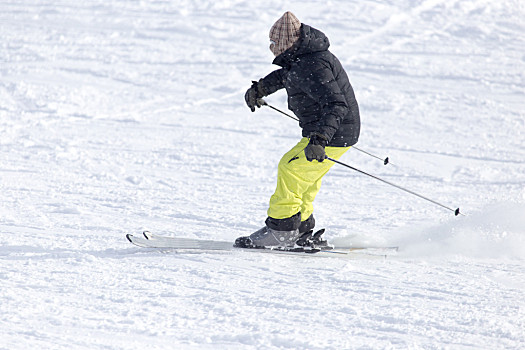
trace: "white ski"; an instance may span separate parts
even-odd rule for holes
[[[333,256],[339,256],[356,257],[360,256],[383,257],[397,253],[398,247],[350,247],[340,248],[336,247],[332,249],[322,250],[318,249],[312,250],[291,250],[264,248],[260,249],[248,248],[238,248],[234,247],[232,242],[225,241],[207,240],[154,235],[148,231],[144,231],[142,236],[135,236],[129,233],[126,237],[134,245],[146,248],[155,248],[179,250],[228,251],[238,250],[247,251],[273,253],[281,253],[298,255]]]

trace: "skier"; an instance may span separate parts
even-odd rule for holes
[[[249,236],[236,238],[235,246],[247,248],[254,247],[293,247],[298,239],[306,233],[311,233],[315,223],[313,212],[313,200],[320,189],[322,178],[335,163],[324,160],[328,157],[338,159],[353,145],[357,143],[360,131],[360,118],[358,105],[353,90],[346,73],[338,59],[329,50],[329,41],[324,33],[299,21],[292,12],[286,12],[271,28],[269,35],[270,39],[270,49],[275,56],[273,63],[281,67],[253,84],[246,92],[245,101],[253,113],[256,107],[261,107],[260,99],[285,87],[288,97],[288,107],[298,117],[303,136],[299,143],[284,155],[278,164],[277,187],[271,198],[264,227]]]

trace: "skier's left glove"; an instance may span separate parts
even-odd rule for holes
[[[309,135],[310,140],[304,151],[307,160],[311,162],[311,161],[316,160],[322,163],[326,158],[325,147],[328,143],[328,139],[324,135],[314,132]]]
[[[258,81],[260,82],[252,81],[252,86],[246,91],[245,95],[245,99],[246,103],[253,113],[255,111],[255,107],[256,107],[260,108],[262,105],[260,99],[263,97],[267,96],[266,92],[261,81],[262,79]]]

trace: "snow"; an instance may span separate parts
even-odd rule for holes
[[[364,1],[130,1],[118,0],[66,1],[6,0],[0,6],[0,349],[450,349],[525,349],[525,97],[525,7],[522,1],[461,0]],[[148,229],[157,234],[232,241],[238,236],[253,232],[262,225],[274,185],[278,158],[299,140],[297,123],[265,107],[251,114],[242,97],[252,81],[274,70],[267,34],[271,24],[287,10],[328,35],[353,84],[362,112],[362,133],[358,147],[392,161],[392,166],[352,149],[340,160],[454,208],[459,206],[465,215],[456,217],[451,212],[336,164],[326,177],[315,204],[318,227],[327,227],[327,238],[339,244],[400,245],[400,253],[385,260],[297,257],[241,252],[211,252],[191,253],[142,249],[129,244],[124,235]],[[267,98],[268,103],[286,110],[286,96],[282,91]]]

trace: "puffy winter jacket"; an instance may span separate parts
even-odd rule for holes
[[[259,81],[266,96],[280,89],[285,88],[288,95],[288,107],[299,119],[303,137],[307,137],[313,132],[321,134],[329,140],[328,146],[341,147],[351,146],[357,143],[360,131],[360,118],[358,105],[351,85],[347,75],[340,62],[328,49],[330,44],[328,39],[323,32],[302,23],[300,38],[293,46],[275,58],[273,63],[282,67]]]

